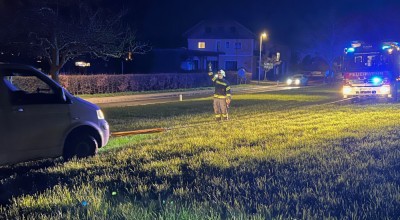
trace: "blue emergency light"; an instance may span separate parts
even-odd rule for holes
[[[354,52],[356,50],[352,47],[348,48],[347,47],[346,52],[349,53]]]
[[[382,79],[379,77],[373,77],[372,80],[373,84],[376,85],[381,84],[382,83]]]

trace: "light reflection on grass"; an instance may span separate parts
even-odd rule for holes
[[[157,134],[115,138],[111,139],[110,144],[96,157],[34,171],[28,174],[43,179],[30,178],[34,184],[46,184],[47,188],[32,195],[21,195],[14,198],[11,204],[2,210],[2,215],[11,218],[22,216],[29,218],[68,218],[133,219],[139,217],[143,219],[215,219],[228,218],[247,219],[294,218],[298,219],[351,218],[370,219],[395,218],[399,217],[400,189],[398,184],[400,180],[400,123],[398,119],[399,104],[357,105],[309,105],[330,101],[333,97],[310,91],[309,95],[290,92],[250,95],[239,95],[234,98],[236,105],[231,108],[232,121],[215,124],[212,120],[211,99],[161,105],[105,109],[113,130],[118,130],[160,127],[176,127],[166,132]],[[7,183],[22,181],[26,177],[17,176],[3,181]],[[184,126],[198,123],[195,127]],[[88,205],[82,206],[83,199]]]

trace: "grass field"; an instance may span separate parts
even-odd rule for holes
[[[168,132],[115,138],[94,158],[64,163],[59,159],[18,164],[12,167],[0,167],[1,175],[2,193],[7,194],[10,202],[3,201],[0,211],[0,218],[15,219],[324,219],[396,219],[400,217],[400,138],[399,104],[357,104],[351,105],[325,104],[338,98],[337,91],[332,88],[307,88],[302,90],[234,96],[230,113],[230,121],[219,123],[213,122],[211,98],[157,105],[104,109],[113,132],[158,127],[168,128]]]

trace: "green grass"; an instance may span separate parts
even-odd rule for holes
[[[123,96],[130,95],[145,94],[160,93],[177,92],[194,91],[207,90],[211,90],[214,88],[212,87],[200,87],[196,88],[180,89],[163,90],[143,91],[137,92],[139,91],[133,92],[122,92],[114,93],[92,94],[88,94],[76,95],[79,96],[81,98],[90,98],[109,97]],[[244,87],[248,87],[251,85],[249,84],[241,84],[239,85],[234,85],[233,88]]]
[[[221,123],[212,122],[211,98],[159,105],[104,109],[114,131],[131,130],[144,128],[163,127],[171,128],[168,132],[128,137],[113,138],[97,157],[65,163],[42,161],[17,165],[21,169],[42,163],[51,165],[40,168],[26,169],[15,173],[3,168],[11,174],[1,180],[2,185],[7,187],[14,196],[10,203],[0,208],[0,216],[4,218],[65,219],[269,219],[395,219],[399,217],[400,193],[400,124],[398,118],[399,104],[318,105],[333,100],[338,94],[334,89],[308,88],[301,91],[289,91],[272,93],[234,96],[234,101],[230,113],[232,120]]]
[[[119,131],[136,130],[141,129],[162,127],[167,128],[175,126],[183,126],[208,122],[214,118],[212,106],[212,98],[204,98],[200,99],[164,104],[159,104],[143,106],[137,106],[118,108],[104,108],[103,110],[107,119],[110,123],[113,132]],[[296,108],[306,105],[315,104],[337,99],[337,93],[333,93],[331,89],[319,88],[313,89],[305,88],[303,89],[269,93],[234,95],[230,110],[230,118],[234,120],[246,117],[255,117],[255,115],[266,112],[273,112]]]

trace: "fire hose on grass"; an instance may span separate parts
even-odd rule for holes
[[[132,135],[147,134],[154,133],[158,133],[166,131],[168,129],[162,128],[153,128],[151,129],[133,130],[133,131],[115,132],[111,133],[111,136],[116,137],[127,136]]]
[[[189,125],[175,127],[163,128],[156,128],[137,130],[128,131],[118,132],[112,132],[111,135],[113,137],[118,137],[143,134],[159,133],[171,130],[188,128],[191,127],[195,127],[208,125],[216,123],[213,120],[212,122],[191,124]]]
[[[119,137],[133,135],[145,134],[158,133],[164,132],[170,130],[187,128],[192,127],[204,126],[217,123],[219,122],[208,122],[204,123],[204,122],[183,126],[164,128],[156,128],[137,130],[130,131],[116,132],[112,132],[111,135],[113,137]],[[323,105],[334,104],[345,101],[353,99],[354,98],[348,98],[344,99],[333,101],[316,104],[314,105]],[[252,118],[256,118],[260,116],[258,113],[257,115],[253,115],[232,120],[229,121],[247,120]]]
[[[156,128],[137,130],[128,131],[118,132],[112,132],[111,135],[113,137],[118,137],[143,134],[159,133],[175,129],[179,129],[191,127],[195,127],[204,125],[208,125],[211,123],[199,123],[201,124],[197,124],[182,126],[178,127],[162,128]]]

